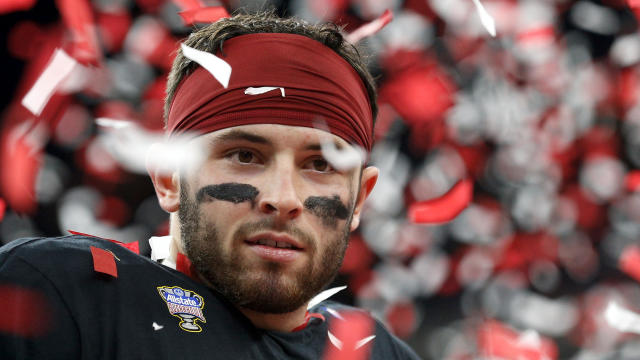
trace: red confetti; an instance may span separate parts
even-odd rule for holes
[[[109,251],[99,248],[92,246],[90,246],[91,251],[93,259],[94,269],[97,272],[103,273],[111,276],[117,279],[117,269],[114,254]]]
[[[636,72],[632,67],[628,69],[621,69],[618,80],[618,86],[616,86],[619,105],[624,109],[628,109],[632,107],[637,101],[638,95],[638,80]]]
[[[101,200],[96,209],[96,217],[101,221],[116,227],[124,226],[129,219],[130,215],[130,210],[126,203],[123,199],[113,196],[104,196]]]
[[[98,27],[102,42],[108,52],[120,52],[132,22],[132,19],[130,14],[124,11],[121,12],[104,12],[97,14],[96,22]]]
[[[472,199],[473,191],[473,183],[471,179],[466,179],[459,182],[446,194],[439,198],[412,204],[409,209],[408,214],[408,218],[415,223],[444,223],[452,220],[466,208]]]
[[[28,60],[37,54],[43,44],[46,40],[46,35],[36,23],[29,21],[24,21],[15,25],[11,30],[7,37],[7,48],[12,56],[25,60]]]
[[[183,10],[189,10],[201,8],[205,5],[199,0],[173,0],[174,5],[175,4]]]
[[[391,22],[393,18],[393,13],[388,8],[384,13],[374,20],[361,26],[346,36],[346,40],[354,44],[358,42],[364,38],[371,36],[378,32]]]
[[[119,245],[130,250],[131,251],[137,254],[139,254],[140,253],[139,248],[139,243],[136,241],[129,243],[124,243],[116,240],[104,238],[84,233],[71,230],[66,231],[74,235],[79,235],[83,236],[96,238],[110,241],[111,242]]]
[[[519,333],[496,321],[490,321],[479,329],[478,336],[478,341],[480,349],[484,355],[491,357],[496,357],[506,359],[537,360],[550,360],[557,359],[558,352],[556,344],[549,339],[538,335],[530,336],[528,339],[524,333]]]
[[[363,360],[368,359],[374,326],[374,323],[370,316],[362,312],[352,312],[350,313],[341,314],[344,320],[335,319],[331,322],[329,330],[329,337],[334,339],[328,341],[324,359],[327,360]]]
[[[217,21],[220,19],[229,17],[229,14],[225,8],[221,6],[217,6],[213,7],[208,7],[185,10],[180,12],[179,13],[183,20],[186,25],[192,25],[198,23],[212,23]]]
[[[176,270],[183,273],[193,279],[197,279],[197,278],[196,274],[192,271],[192,264],[188,257],[182,253],[178,252],[176,260]]]
[[[357,235],[352,235],[349,242],[340,270],[340,273],[347,274],[352,274],[356,272],[365,270],[370,267],[374,260],[374,255],[361,237]]]
[[[22,11],[30,9],[36,2],[36,0],[4,0],[0,2],[0,14],[5,14],[11,12],[18,11]]]
[[[86,64],[97,64],[100,57],[100,52],[94,23],[93,22],[91,6],[86,0],[82,1],[78,0],[56,0],[57,5],[63,20],[72,33],[73,41],[73,47],[71,55],[80,62]]]
[[[140,254],[138,241],[134,241],[129,243],[125,243],[115,240],[110,240],[110,241],[119,245],[137,254]]]
[[[44,295],[38,291],[14,285],[2,284],[0,287],[0,309],[2,309],[2,316],[0,316],[0,332],[7,333],[24,337],[36,337],[44,335],[49,330],[51,323],[51,309]]]
[[[434,65],[424,64],[418,64],[419,68],[402,71],[380,87],[380,99],[388,101],[394,108],[407,122],[411,126],[421,123],[425,123],[441,119],[447,111],[453,104],[453,99],[456,89],[453,83],[443,71]]]
[[[6,208],[6,203],[4,199],[2,198],[0,198],[0,223],[3,219],[5,214]]]
[[[627,246],[623,251],[619,259],[618,265],[622,271],[636,280],[640,282],[640,248],[636,246]]]
[[[4,140],[1,155],[2,172],[0,174],[0,179],[4,198],[7,202],[16,212],[23,213],[33,213],[37,208],[35,192],[36,177],[40,168],[42,155],[42,141],[40,133],[41,128],[37,126],[29,129],[30,123],[24,123],[10,131]]]
[[[387,310],[385,316],[390,327],[393,333],[397,336],[404,339],[408,338],[414,331],[417,325],[417,313],[414,304],[410,302],[399,302],[390,306]]]
[[[630,171],[626,176],[625,180],[625,184],[628,191],[640,191],[640,170],[633,170],[635,171]]]

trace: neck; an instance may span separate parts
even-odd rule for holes
[[[175,212],[170,215],[170,226],[169,235],[171,236],[171,240],[169,252],[169,255],[166,261],[175,265],[177,261],[177,256],[178,252],[184,253],[181,244],[180,231],[179,226],[179,222],[176,217],[178,216]]]

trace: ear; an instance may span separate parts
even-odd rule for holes
[[[361,177],[360,190],[357,196],[355,207],[350,228],[350,231],[354,231],[359,225],[361,212],[366,199],[370,194],[374,187],[377,181],[379,174],[379,169],[373,166],[369,166],[364,169]]]
[[[162,209],[170,213],[176,212],[179,208],[180,202],[180,181],[178,172],[174,170],[163,167],[158,159],[154,159],[153,154],[158,152],[153,150],[160,144],[153,144],[150,148],[146,158],[146,162],[145,165],[154,186],[157,198]]]

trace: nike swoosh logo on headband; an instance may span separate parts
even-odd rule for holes
[[[285,97],[285,89],[281,87],[255,87],[257,88],[252,87],[248,87],[245,91],[244,94],[249,95],[259,95],[273,90],[280,89],[282,97]]]

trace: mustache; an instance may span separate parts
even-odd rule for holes
[[[256,222],[245,223],[239,226],[233,236],[235,241],[241,241],[256,233],[267,231],[277,232],[287,234],[301,243],[306,249],[315,250],[316,244],[313,237],[308,233],[291,224],[289,224],[278,226],[274,220],[274,219],[267,218]]]

